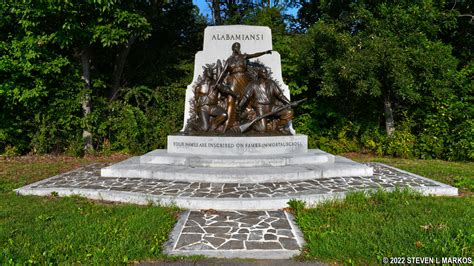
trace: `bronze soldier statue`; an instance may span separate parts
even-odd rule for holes
[[[210,131],[214,131],[224,122],[225,122],[228,116],[224,108],[219,105],[220,92],[225,96],[230,95],[236,96],[228,87],[222,84],[216,84],[213,73],[212,69],[208,68],[204,68],[203,74],[204,78],[203,82],[199,84],[196,88],[198,117],[199,119],[199,130],[206,132]]]
[[[245,89],[251,80],[251,78],[247,70],[247,60],[253,58],[261,56],[265,54],[271,54],[271,50],[266,51],[252,54],[242,54],[240,48],[240,43],[237,42],[232,45],[232,54],[226,61],[223,71],[218,79],[217,84],[221,84],[223,82],[229,86],[231,91],[232,91],[237,95],[229,95],[227,99],[227,113],[228,117],[224,131],[228,128],[233,127],[236,119],[236,113],[235,108],[236,102],[236,98],[240,98],[243,96]]]
[[[274,80],[270,79],[266,68],[259,69],[257,79],[249,84],[243,96],[240,101],[238,108],[239,110],[243,110],[248,105],[255,110],[257,117],[263,116],[281,107],[282,104],[291,105],[290,101],[284,95],[282,90]],[[281,133],[290,134],[289,130],[286,126],[293,116],[293,112],[291,108],[287,108],[280,111],[273,115],[274,119],[269,119],[265,117],[256,122],[253,127],[257,132],[263,132],[280,131]]]

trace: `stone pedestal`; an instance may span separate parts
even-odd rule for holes
[[[194,136],[176,136],[168,136],[168,150],[156,150],[139,157],[135,157],[102,169],[100,174],[105,177],[133,177],[192,182],[227,183],[256,183],[293,181],[320,178],[357,176],[371,176],[373,172],[372,168],[352,161],[342,157],[332,155],[320,150],[307,150],[307,136],[303,135],[287,136],[232,137]]]
[[[299,135],[281,136],[261,136],[247,137],[241,136],[237,137],[225,136],[195,136],[173,135],[168,136],[167,147],[167,152],[171,154],[205,155],[210,156],[222,156],[220,155],[231,156],[262,155],[302,154],[307,152],[307,135]]]

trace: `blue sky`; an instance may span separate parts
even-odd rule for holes
[[[212,14],[208,4],[206,1],[207,0],[193,0],[193,3],[199,7],[200,13],[206,16],[210,19],[212,18]],[[291,9],[286,12],[293,15],[296,15],[297,9],[295,8]]]
[[[199,7],[200,13],[210,18],[211,18],[211,12],[209,8],[208,3],[204,0],[193,0],[193,3]]]

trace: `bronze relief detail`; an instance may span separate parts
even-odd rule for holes
[[[187,122],[185,133],[196,135],[240,135],[244,134],[267,135],[290,135],[289,124],[293,116],[292,106],[297,106],[298,102],[292,103],[284,96],[283,91],[277,81],[271,78],[270,70],[263,64],[259,62],[249,62],[249,59],[259,57],[265,54],[270,54],[272,50],[251,54],[240,53],[240,43],[236,42],[232,46],[232,55],[225,60],[219,60],[215,63],[204,66],[202,74],[194,85],[194,97],[191,101],[191,113],[190,118]]]

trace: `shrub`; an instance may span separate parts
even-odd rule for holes
[[[411,132],[407,131],[398,130],[393,133],[393,135],[386,138],[386,142],[384,144],[384,154],[392,156],[396,156],[406,158],[413,156],[413,148],[415,141],[415,136]]]
[[[114,151],[120,151],[128,153],[143,153],[153,149],[166,147],[167,135],[177,132],[181,129],[184,106],[184,89],[178,86],[160,87],[152,90],[145,86],[140,86],[126,89],[123,97],[119,100],[109,103],[105,101],[99,102],[100,107],[96,107],[93,115],[95,132],[94,133],[95,142],[99,150]]]

